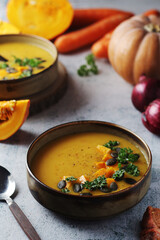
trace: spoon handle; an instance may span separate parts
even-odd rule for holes
[[[10,198],[6,199],[6,201],[7,202],[12,213],[23,230],[30,240],[41,240],[34,228],[28,219],[16,203]]]

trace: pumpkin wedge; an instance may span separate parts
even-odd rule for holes
[[[15,133],[22,125],[27,118],[29,113],[30,101],[30,100],[12,100],[8,101],[0,101],[0,141],[7,139]]]
[[[74,13],[71,5],[68,0],[13,0],[9,0],[7,7],[7,15],[10,22],[20,29],[21,32],[24,33],[38,35],[48,39],[52,39],[58,35],[64,32],[70,25],[72,21]]]

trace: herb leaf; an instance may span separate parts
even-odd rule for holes
[[[125,167],[125,171],[129,174],[135,176],[139,176],[140,172],[138,169],[138,167],[131,163],[129,164]]]
[[[63,188],[62,190],[61,188],[61,192],[65,193],[69,193],[71,191],[67,188]]]
[[[139,158],[139,154],[132,154],[131,152],[128,156],[128,161],[133,162],[137,161]]]
[[[125,176],[124,175],[125,170],[123,169],[119,169],[121,170],[117,170],[113,175],[112,178],[116,180],[117,181],[123,180],[121,179]]]
[[[68,182],[72,181],[76,181],[78,179],[72,176],[70,177],[68,177],[64,179]]]
[[[106,187],[107,185],[106,178],[103,174],[103,176],[100,176],[96,178],[92,181],[91,182],[87,181],[83,184],[83,187],[92,191],[98,189],[103,188],[101,187]]]
[[[81,76],[87,76],[91,73],[96,74],[94,75],[98,74],[98,68],[96,64],[95,63],[95,59],[93,54],[89,54],[85,59],[87,63],[83,65],[81,65],[79,69],[77,71],[78,75]]]
[[[0,69],[4,69],[8,67],[8,64],[3,62],[4,63],[0,63]]]
[[[38,65],[42,63],[43,62],[45,61],[38,58],[30,58],[32,59],[26,58],[22,59],[18,58],[15,56],[14,57],[14,62],[20,65],[21,66],[27,66],[34,67],[38,67]]]
[[[30,77],[32,74],[32,69],[27,69],[23,71],[19,77],[19,78]]]
[[[111,149],[112,150],[113,150],[115,146],[119,145],[119,142],[117,141],[111,141],[110,139],[110,141],[104,144],[103,146],[104,146]]]
[[[118,157],[117,159],[119,163],[125,164],[129,162],[127,161],[133,162],[137,161],[139,157],[139,154],[133,154],[133,151],[129,148],[121,148],[120,153],[119,151]]]

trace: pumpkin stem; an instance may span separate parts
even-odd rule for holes
[[[151,23],[144,25],[144,29],[148,32],[153,32],[160,33],[160,25]]]

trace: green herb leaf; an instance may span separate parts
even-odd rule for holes
[[[17,56],[12,56],[14,57],[14,63],[16,63],[20,65],[21,67],[22,65],[22,59],[15,57]]]
[[[133,154],[133,151],[129,148],[121,148],[120,153],[119,151],[118,157],[117,159],[119,163],[125,164],[129,162],[127,161],[133,162],[137,161],[139,157],[139,154]]]
[[[95,63],[95,59],[93,54],[89,54],[89,55],[85,57],[87,58],[85,58],[87,63],[83,65],[81,65],[79,69],[77,71],[78,75],[81,76],[86,76],[90,75],[90,73],[94,74],[98,74],[98,68]]]
[[[19,77],[19,78],[30,77],[32,74],[32,69],[27,69],[23,71]]]
[[[89,75],[89,71],[86,65],[84,65],[80,66],[80,67],[77,71],[77,72],[79,76],[88,76]]]
[[[12,56],[14,57],[14,62],[20,65],[21,66],[29,66],[33,68],[34,67],[38,67],[40,63],[41,65],[41,63],[45,61],[38,58],[30,58],[32,59],[26,58],[22,59],[15,57],[17,56]]]
[[[139,154],[134,154],[130,153],[128,156],[128,161],[132,162],[136,162],[139,158]]]
[[[119,169],[121,170],[117,170],[113,175],[112,178],[113,178],[117,181],[119,181],[123,179],[125,170],[123,169]]]
[[[68,182],[72,181],[76,181],[78,179],[72,176],[70,177],[68,177],[64,179]]]
[[[121,169],[122,165],[121,163],[118,163],[118,168]]]
[[[103,188],[101,187],[106,187],[107,185],[106,178],[103,174],[103,176],[98,176],[100,177],[93,179],[95,180],[88,182],[90,181],[86,181],[83,185],[83,187],[92,191],[98,189]]]
[[[125,171],[129,174],[135,176],[139,176],[140,172],[138,169],[138,167],[131,163],[129,164],[125,167]]]
[[[71,191],[67,188],[63,188],[62,190],[61,188],[61,192],[65,193],[69,193]]]
[[[104,144],[103,146],[104,146],[111,149],[112,150],[114,150],[114,147],[120,144],[119,143],[118,141],[111,141],[110,139],[110,141]]]
[[[93,54],[90,54],[84,58],[86,59],[88,65],[94,65],[95,63],[95,59]]]
[[[4,63],[0,63],[0,69],[4,69],[8,67],[8,64],[3,62]]]

